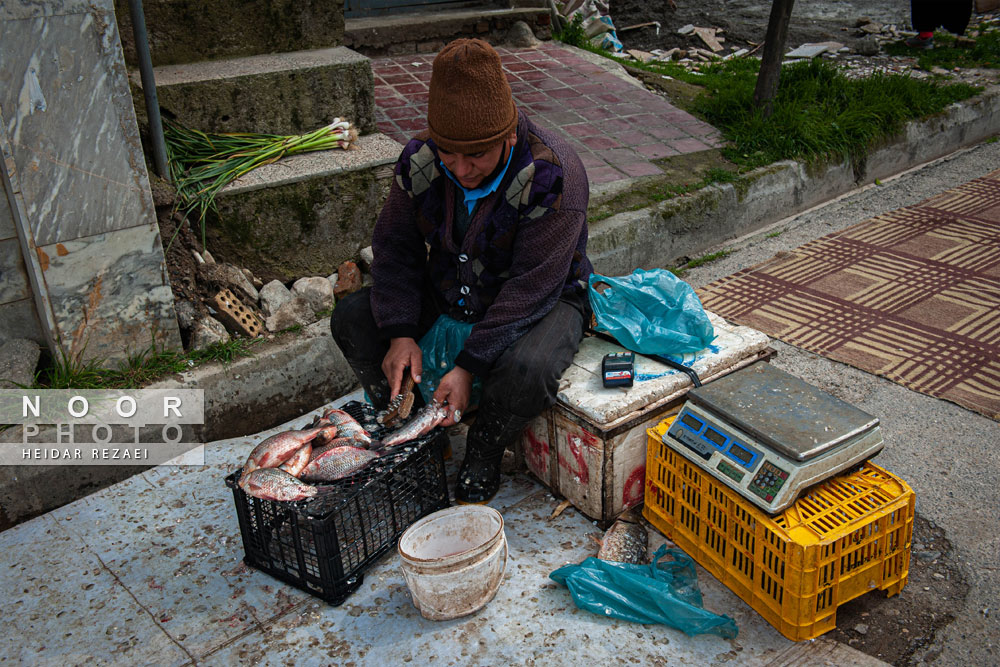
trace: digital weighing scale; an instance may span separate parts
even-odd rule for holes
[[[689,391],[686,403],[662,439],[664,443],[768,513],[779,512],[793,503],[802,490],[863,462],[878,453],[884,445],[877,418],[767,363],[756,364]]]

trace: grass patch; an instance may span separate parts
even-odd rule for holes
[[[971,46],[957,46],[956,37],[948,33],[938,31],[934,36],[934,49],[923,51],[907,47],[903,40],[885,45],[885,50],[889,55],[900,56],[917,56],[918,67],[929,71],[933,67],[951,69],[956,67],[965,68],[1000,68],[1000,31],[988,29],[985,25],[980,25],[979,34],[975,39],[975,44]]]
[[[963,84],[948,85],[896,75],[875,75],[862,79],[846,79],[836,66],[818,59],[784,67],[771,116],[767,118],[753,107],[752,100],[759,64],[756,60],[738,59],[706,68],[703,79],[707,92],[696,100],[695,108],[706,121],[720,129],[731,145],[723,150],[724,155],[738,165],[753,168],[787,159],[802,159],[809,161],[850,159],[858,161],[878,144],[901,131],[907,121],[938,113],[951,104],[980,92],[980,88]]]
[[[787,159],[813,161],[852,159],[856,164],[873,148],[901,131],[906,122],[939,113],[949,105],[981,92],[982,88],[961,83],[947,84],[932,80],[918,80],[902,75],[878,74],[862,79],[847,79],[835,64],[817,59],[784,67],[771,117],[766,118],[752,105],[753,94],[760,66],[758,58],[741,58],[699,65],[700,72],[692,72],[677,64],[668,62],[640,63],[621,58],[593,46],[579,35],[571,23],[562,34],[565,42],[604,56],[629,68],[666,76],[702,87],[703,91],[687,109],[720,130],[729,144],[723,150],[723,156],[744,171]],[[945,55],[951,52],[968,56],[964,63],[982,65],[995,59],[994,52],[1000,53],[1000,31],[980,34],[974,49],[940,48]],[[936,49],[921,56],[935,59]]]
[[[684,276],[688,270],[696,268],[717,260],[727,257],[732,254],[733,250],[729,249],[724,249],[714,253],[707,254],[691,260],[685,264],[678,267],[673,267],[668,269],[671,273],[680,278]]]
[[[780,236],[783,232],[785,230],[781,230],[779,231],[771,232],[766,235],[766,238],[776,238]]]
[[[229,363],[241,357],[252,356],[251,348],[263,339],[235,338],[225,343],[217,343],[204,349],[190,352],[186,354],[169,350],[157,349],[153,346],[119,361],[116,367],[106,367],[105,360],[97,359],[83,361],[78,357],[69,357],[60,350],[59,355],[49,359],[35,377],[32,388],[59,389],[135,389],[172,375],[206,363],[214,362]]]

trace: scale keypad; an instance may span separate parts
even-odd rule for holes
[[[753,492],[768,502],[772,501],[779,491],[788,477],[788,473],[778,468],[767,460],[750,483],[748,488]]]

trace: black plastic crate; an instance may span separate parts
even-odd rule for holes
[[[348,478],[319,486],[320,492],[315,497],[295,502],[268,501],[250,496],[237,486],[240,470],[224,480],[233,491],[247,564],[338,606],[362,584],[364,571],[397,543],[400,535],[415,521],[449,505],[443,454],[448,436],[439,428],[375,462],[364,470]],[[371,406],[354,401],[342,407],[376,437],[381,427],[376,424]]]

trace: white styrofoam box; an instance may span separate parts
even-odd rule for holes
[[[601,362],[605,354],[622,351],[622,347],[596,337],[583,339],[573,362],[562,377],[556,405],[531,422],[525,430],[521,445],[527,467],[538,479],[563,496],[586,515],[602,522],[610,522],[622,512],[642,502],[645,482],[646,430],[681,405],[692,382],[686,374],[642,355],[636,355],[634,387],[603,388],[601,377]],[[748,327],[732,325],[709,312],[717,337],[705,350],[671,358],[694,369],[704,383],[772,355],[767,335]]]

